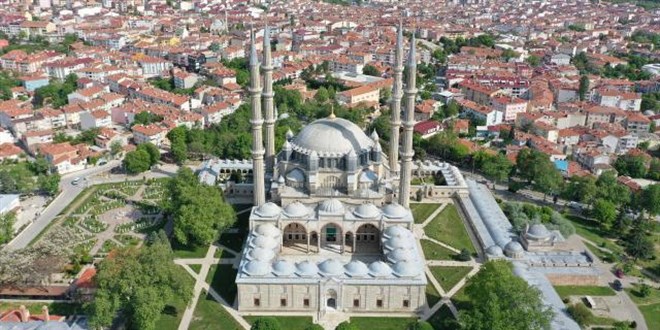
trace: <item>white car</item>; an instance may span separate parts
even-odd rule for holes
[[[73,185],[78,185],[78,183],[79,183],[81,179],[80,177],[77,177],[73,179],[71,183]]]

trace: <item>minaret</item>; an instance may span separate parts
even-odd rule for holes
[[[271,56],[270,41],[270,31],[268,26],[266,23],[263,40],[263,60],[261,68],[263,71],[263,79],[264,87],[262,93],[262,98],[264,115],[265,131],[265,157],[266,171],[268,174],[272,174],[274,168],[275,146],[275,130],[274,126],[275,122],[275,118],[273,101],[272,74],[273,69]]]
[[[405,113],[403,125],[404,128],[402,157],[402,161],[399,186],[399,204],[407,208],[409,207],[410,193],[410,187],[412,172],[412,158],[414,154],[413,147],[413,134],[414,118],[415,100],[417,91],[416,86],[416,65],[415,42],[414,31],[410,43],[410,49],[408,61],[406,66],[408,70],[405,93],[406,103]]]
[[[261,112],[261,104],[260,95],[261,91],[260,82],[259,63],[255,43],[255,34],[251,30],[251,46],[249,63],[250,71],[250,87],[248,88],[251,98],[252,119],[251,120],[253,141],[252,146],[253,172],[254,190],[253,188],[254,206],[262,206],[265,202],[265,188],[264,165],[264,153],[262,137],[262,126],[263,122]]]
[[[401,121],[400,122],[401,100],[403,95],[402,90],[403,57],[403,29],[402,24],[400,21],[397,33],[394,68],[394,81],[390,108],[391,112],[391,134],[389,156],[389,165],[392,176],[398,176],[399,168],[399,137]]]

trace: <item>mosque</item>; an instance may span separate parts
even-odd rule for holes
[[[269,33],[266,26],[262,64],[258,61],[253,35],[250,55],[252,130],[253,209],[249,221],[250,233],[244,248],[236,281],[238,289],[237,307],[240,312],[271,312],[276,311],[322,313],[333,311],[356,313],[380,312],[413,315],[421,311],[426,304],[425,291],[424,257],[411,230],[414,222],[409,206],[411,177],[413,169],[412,148],[414,117],[416,57],[414,35],[406,65],[409,73],[404,92],[402,83],[404,57],[402,27],[398,29],[391,116],[392,138],[389,155],[383,151],[376,133],[369,135],[351,121],[331,116],[312,122],[295,135],[289,133],[280,152],[275,155],[272,74]],[[400,117],[402,99],[406,96],[403,123]],[[403,126],[402,149],[399,153],[399,129]],[[262,126],[265,126],[265,139],[262,141]]]

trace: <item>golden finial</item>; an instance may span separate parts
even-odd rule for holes
[[[331,104],[331,114],[329,116],[330,119],[335,119],[336,117],[334,111],[334,104]]]

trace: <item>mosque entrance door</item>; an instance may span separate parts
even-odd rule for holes
[[[329,308],[331,308],[335,309],[336,307],[336,302],[335,298],[328,298],[327,300],[327,304],[325,305]]]
[[[326,229],[326,241],[331,242],[336,242],[337,240],[337,230],[335,227],[329,226]]]

